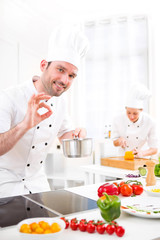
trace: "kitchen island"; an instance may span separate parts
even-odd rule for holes
[[[102,219],[100,212],[96,205],[96,200],[98,199],[97,192],[98,187],[103,183],[99,183],[95,184],[71,188],[67,188],[64,190],[60,190],[36,194],[32,194],[23,196],[19,196],[11,199],[12,198],[1,199],[1,210],[0,208],[1,221],[0,236],[2,240],[21,239],[14,223],[14,221],[7,225],[10,226],[3,226],[3,223],[7,222],[7,215],[10,213],[9,219],[13,219],[17,217],[15,214],[16,212],[15,205],[20,208],[22,204],[26,211],[21,211],[20,218],[37,217],[47,216],[58,218],[64,216],[69,219],[76,217],[78,219],[86,218],[88,220],[92,219],[97,220]],[[144,218],[131,215],[121,210],[121,214],[118,220],[117,218],[117,223],[125,228],[125,234],[121,239],[134,240],[134,239],[147,240],[160,239],[160,232],[159,228],[160,224],[160,218]],[[58,239],[64,240],[77,239],[75,240],[88,239],[86,240],[95,239],[120,239],[116,234],[110,235],[106,233],[101,235],[96,232],[91,234],[77,230],[78,231],[73,231],[70,229],[65,229]],[[10,212],[6,212],[7,214],[5,214],[5,209],[7,209],[7,205],[14,200],[13,208],[10,208]],[[144,191],[141,196],[131,197],[135,199],[143,197],[148,197],[147,193]],[[121,200],[132,198],[130,197],[123,197],[120,194],[119,196]],[[140,181],[145,185],[145,178],[139,178]],[[33,206],[33,211],[32,215],[25,215],[27,210],[31,214]],[[22,219],[19,219],[20,222]],[[160,181],[158,181],[160,185]],[[17,210],[18,213],[18,207]]]

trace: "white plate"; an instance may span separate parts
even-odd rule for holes
[[[157,197],[149,197],[151,196],[145,197],[138,196],[136,197],[131,197],[124,199],[121,200],[121,210],[135,216],[146,218],[160,218],[160,199]],[[154,213],[157,211],[159,213]]]
[[[155,189],[160,189],[160,185],[156,185],[154,186],[148,186],[144,187],[144,189],[148,195],[155,197],[160,197],[160,192],[153,192],[150,190]]]
[[[17,228],[18,231],[21,236],[21,239],[32,240],[48,240],[57,239],[61,233],[62,233],[65,228],[65,222],[63,220],[59,219],[51,218],[52,217],[44,218],[46,217],[42,217],[40,218],[32,218],[26,219],[18,223]],[[22,224],[30,224],[34,222],[38,223],[39,222],[41,221],[44,221],[49,223],[51,225],[53,223],[58,223],[60,225],[61,229],[59,232],[52,233],[46,234],[34,234],[22,233],[19,231]]]

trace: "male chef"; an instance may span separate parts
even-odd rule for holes
[[[148,114],[143,111],[145,102],[151,95],[149,90],[143,85],[139,83],[134,83],[131,87],[128,93],[128,96],[126,102],[125,108],[125,112],[116,117],[114,120],[112,132],[112,137],[114,146],[120,147],[119,152],[119,156],[124,156],[126,151],[133,151],[135,158],[140,158],[149,157],[153,155],[157,154],[158,148],[158,140],[155,121]]]
[[[70,119],[67,113],[65,97],[64,92],[68,90],[75,79],[78,73],[81,58],[84,57],[88,49],[88,41],[84,34],[76,28],[71,26],[62,26],[56,28],[50,36],[48,48],[48,55],[46,60],[41,60],[40,67],[42,73],[39,78],[35,77],[31,80],[20,85],[3,90],[0,94],[0,198],[5,197],[32,193],[46,191],[50,190],[48,182],[43,170],[42,166],[50,147],[56,136],[61,141],[66,138],[73,138],[73,131],[75,136],[83,138],[86,136],[86,131],[82,128],[73,129]]]

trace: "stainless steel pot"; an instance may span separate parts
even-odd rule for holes
[[[65,157],[72,158],[86,157],[91,155],[92,153],[92,149],[93,145],[92,140],[91,138],[86,138],[82,139],[78,138],[73,138],[75,139],[64,139],[62,142],[63,150],[63,154],[64,152]]]

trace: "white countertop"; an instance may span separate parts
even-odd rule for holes
[[[160,240],[160,233],[159,229],[160,223],[160,219],[143,218],[130,215],[124,212],[121,212],[121,216],[117,220],[118,224],[125,228],[125,235],[121,239],[132,240],[152,240],[156,238]],[[67,229],[61,234],[59,239],[64,240],[70,240],[74,239],[79,240],[85,239],[89,240],[92,239],[96,240],[103,239],[120,239],[114,234],[110,236],[106,233],[101,235],[96,232],[92,234],[86,233],[88,232],[72,231],[71,229]],[[98,187],[103,183],[95,184],[71,188],[67,188],[68,191],[96,200],[98,199],[97,192]],[[76,217],[79,219],[85,218],[88,220],[92,219],[97,220],[102,219],[99,209],[91,210],[83,212],[71,214],[66,216],[69,219]],[[10,240],[12,239],[17,240],[21,240],[18,232],[15,225],[11,227],[3,228],[0,231],[0,238],[3,240]],[[143,184],[145,184],[145,179],[140,178]],[[118,196],[122,199],[127,198],[120,195]],[[145,192],[141,196],[147,196]]]

